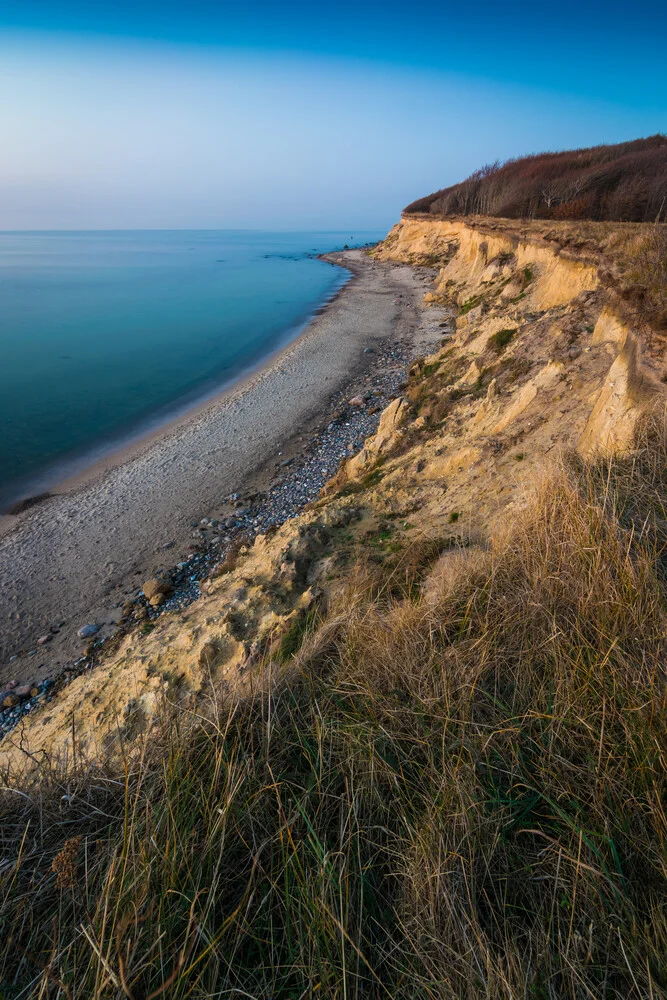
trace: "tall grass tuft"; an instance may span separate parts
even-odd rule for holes
[[[545,479],[488,552],[437,551],[419,596],[382,575],[382,567],[361,565],[345,595],[308,631],[271,688],[232,705],[221,702],[209,720],[172,714],[151,737],[126,749],[123,763],[67,773],[45,772],[41,781],[3,793],[0,884],[0,993],[6,998],[293,998],[466,1000],[474,998],[655,998],[667,996],[667,825],[665,663],[665,546],[667,542],[667,450],[661,434],[651,431],[631,458],[590,467],[571,459]]]

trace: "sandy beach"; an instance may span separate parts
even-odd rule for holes
[[[193,524],[203,517],[218,515],[230,493],[266,488],[329,422],[333,398],[344,389],[351,394],[388,345],[401,344],[413,355],[428,350],[440,334],[435,314],[422,312],[422,299],[429,276],[410,267],[375,263],[359,250],[331,256],[330,260],[350,268],[354,277],[292,343],[254,375],[149,438],[105,460],[76,479],[60,484],[45,501],[16,515],[2,518],[0,544],[0,683],[12,678],[24,683],[55,675],[81,652],[77,630],[88,622],[101,624],[100,636],[112,633],[122,604],[158,566],[175,564],[192,549]],[[36,644],[39,637],[58,627],[44,647]]]

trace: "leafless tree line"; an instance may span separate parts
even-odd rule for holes
[[[423,212],[446,216],[479,214],[513,218],[591,219],[642,222],[664,221],[667,214],[667,136],[659,134],[648,138],[625,143],[557,153],[544,153],[487,165],[462,182],[411,203],[404,211],[408,213]]]

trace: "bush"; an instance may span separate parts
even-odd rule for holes
[[[494,350],[497,354],[501,354],[512,340],[517,332],[516,328],[508,329],[501,329],[491,336],[489,337],[488,342],[489,347]]]
[[[641,313],[650,326],[658,328],[667,328],[667,225],[654,225],[648,231],[638,242],[635,249],[634,259],[630,268],[628,277],[639,285],[639,305]]]

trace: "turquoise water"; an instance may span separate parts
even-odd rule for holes
[[[228,231],[62,232],[0,233],[0,504],[4,505],[104,449],[138,434],[230,381],[287,341],[344,282],[348,273],[311,257],[317,253],[379,239],[382,233],[271,233]]]

